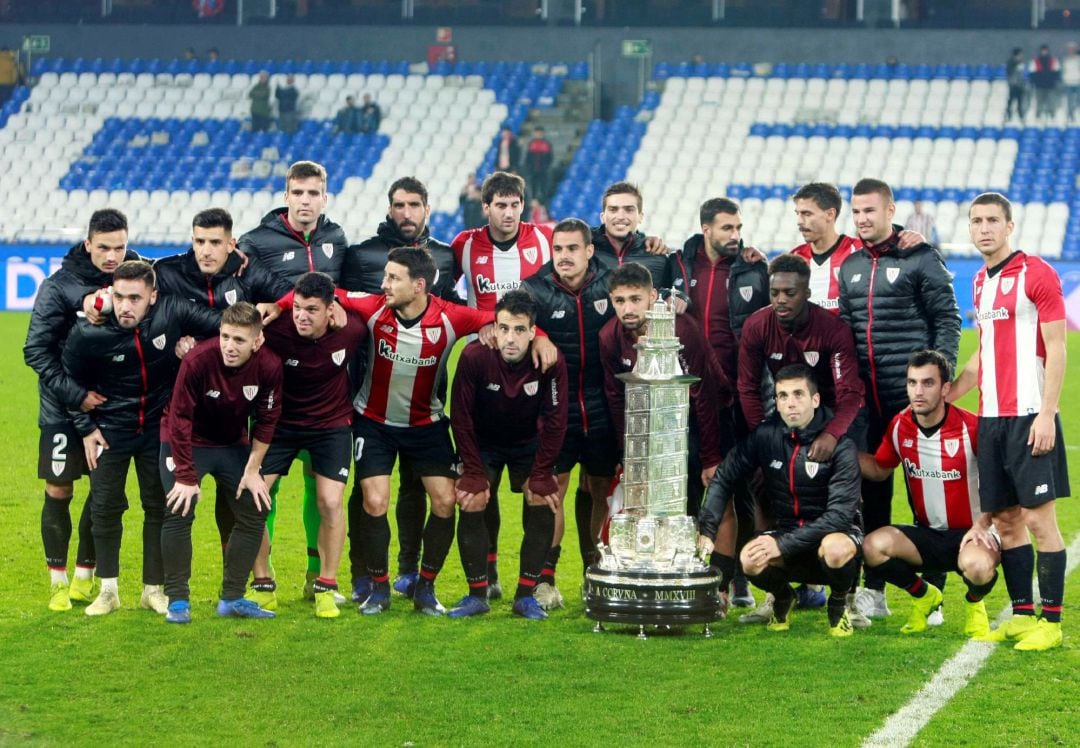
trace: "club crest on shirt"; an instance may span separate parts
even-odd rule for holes
[[[526,261],[530,264],[535,263],[537,258],[537,247],[529,247],[522,250],[522,255]]]
[[[601,315],[605,314],[608,308],[608,301],[607,297],[602,299],[598,299],[593,302],[594,307],[597,313]]]
[[[248,401],[252,401],[256,396],[258,392],[258,385],[245,385],[242,390],[245,397]]]
[[[170,456],[165,458],[165,465],[169,472],[174,472],[175,468],[175,463],[174,459]]]
[[[334,247],[333,243],[328,242],[322,244],[321,247],[323,254],[329,259],[333,257],[334,251]]]
[[[54,473],[57,477],[61,476],[64,470],[66,464],[65,461],[52,461],[51,466]]]
[[[739,292],[744,301],[748,302],[751,300],[753,293],[753,288],[750,286],[743,286],[739,288]]]
[[[535,381],[524,383],[523,389],[526,395],[530,396],[534,396],[538,391],[539,382]]]
[[[819,360],[819,351],[804,351],[804,357],[808,365],[812,367],[816,366]]]
[[[956,438],[944,439],[944,448],[949,457],[954,457],[959,449],[960,440]]]
[[[1001,292],[1006,295],[1010,293],[1014,286],[1015,278],[1009,277],[1002,279],[1000,286]]]
[[[344,362],[346,354],[346,349],[340,349],[331,353],[331,358],[334,364],[340,366]]]
[[[805,469],[806,473],[810,478],[814,478],[818,472],[819,467],[820,463],[807,461],[805,463]]]
[[[891,267],[886,269],[886,277],[889,283],[894,283],[899,276],[900,272],[900,268],[896,267]]]
[[[231,305],[235,304],[237,300],[237,292],[235,289],[231,289],[225,292],[225,298],[228,304]]]
[[[425,335],[431,344],[437,344],[441,338],[442,328],[440,327],[432,327],[425,329]]]
[[[152,343],[155,348],[159,350],[163,350],[165,346],[166,342],[166,337],[164,333],[152,339]]]

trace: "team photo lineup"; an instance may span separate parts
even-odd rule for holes
[[[681,371],[691,376],[686,514],[697,520],[697,554],[720,579],[721,616],[779,633],[799,626],[796,609],[823,608],[833,638],[888,622],[887,584],[913,598],[901,633],[917,635],[961,610],[941,608],[950,571],[964,584],[963,636],[1037,652],[1059,647],[1067,558],[1054,503],[1070,494],[1059,404],[1066,368],[1066,316],[1061,281],[1051,264],[1012,245],[1012,205],[1001,193],[982,193],[968,207],[970,238],[984,263],[972,282],[978,350],[958,361],[962,319],[952,276],[930,237],[897,225],[891,186],[871,176],[856,182],[850,198],[851,227],[838,225],[844,198],[831,183],[809,182],[790,196],[791,219],[806,242],[771,259],[745,243],[738,201],[702,195],[698,232],[677,249],[639,229],[648,209],[636,184],[620,181],[606,187],[595,220],[522,221],[528,186],[519,175],[496,170],[479,187],[485,223],[444,242],[429,233],[430,199],[422,179],[404,175],[386,187],[386,213],[373,236],[356,244],[329,215],[325,166],[298,160],[285,176],[284,203],[243,234],[226,210],[208,206],[191,217],[191,249],[151,263],[130,247],[122,204],[89,215],[87,231],[37,293],[24,346],[25,363],[38,374],[42,542],[49,579],[47,608],[102,617],[122,608],[118,579],[126,509],[141,506],[142,607],[174,625],[207,617],[276,618],[279,598],[300,587],[276,576],[272,558],[302,550],[274,544],[275,526],[302,518],[308,563],[303,593],[318,618],[334,618],[350,607],[366,618],[404,604],[427,616],[474,617],[503,604],[522,619],[546,620],[581,583],[557,575],[570,510],[583,567],[598,563],[618,501],[626,425],[623,375],[633,372],[655,308],[674,312]],[[192,604],[192,534],[195,515],[212,516],[221,540],[221,581],[214,609]],[[516,521],[520,493],[522,534],[516,578],[499,574],[500,525]],[[993,628],[983,600],[1002,577],[1012,614]],[[467,588],[436,587],[456,543]],[[278,491],[290,469],[303,474],[302,497]],[[896,470],[902,471],[910,514],[892,499]],[[978,388],[977,413],[953,403]],[[126,484],[133,463],[138,495]]]

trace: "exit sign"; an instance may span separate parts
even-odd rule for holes
[[[622,55],[625,57],[646,57],[651,55],[651,42],[648,40],[622,40]]]
[[[51,42],[51,38],[47,35],[31,35],[26,38],[25,42],[25,46],[28,51],[39,54],[50,52]]]

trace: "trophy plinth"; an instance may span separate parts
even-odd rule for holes
[[[623,511],[611,517],[608,545],[600,544],[600,559],[586,571],[584,590],[586,616],[600,622],[668,626],[699,623],[707,624],[722,617],[722,602],[719,595],[719,577],[696,557],[697,521],[686,515],[687,441],[689,422],[689,387],[699,379],[683,373],[678,356],[682,347],[675,335],[675,315],[659,300],[646,315],[649,334],[637,342],[638,358],[632,373],[618,375],[625,382],[625,444],[622,481]]]

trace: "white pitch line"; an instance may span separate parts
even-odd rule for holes
[[[968,640],[959,651],[945,662],[928,682],[913,696],[911,700],[886,720],[882,727],[866,739],[863,744],[863,748],[897,748],[909,745],[936,713],[941,709],[976,675],[997,645],[993,643]],[[1066,576],[1075,569],[1080,561],[1080,535],[1067,548],[1068,559],[1066,570]],[[997,617],[998,623],[1007,618],[1011,608],[1007,605]],[[1037,579],[1034,586],[1034,599],[1038,599]]]

